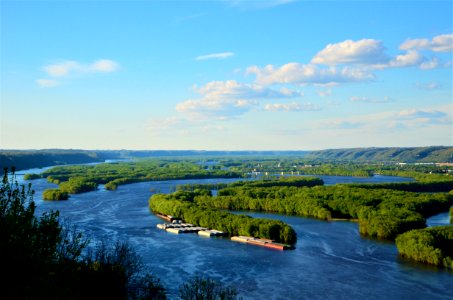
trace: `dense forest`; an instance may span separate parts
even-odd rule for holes
[[[228,236],[238,236],[238,235],[269,239],[282,243],[293,245],[297,240],[295,231],[288,225],[280,221],[258,218],[254,218],[244,215],[233,214],[228,212],[212,209],[198,205],[196,199],[204,196],[196,192],[188,192],[180,191],[169,195],[161,194],[157,194],[152,196],[149,201],[149,207],[153,212],[165,214],[180,218],[189,223],[199,226],[222,231],[228,234]]]
[[[448,268],[453,269],[453,226],[437,226],[439,227],[425,228],[426,229],[412,230],[400,235],[396,239],[396,244],[399,252],[402,257],[415,261]]]
[[[24,178],[26,179],[47,178],[48,182],[54,183],[59,185],[59,190],[72,194],[80,193],[95,190],[99,184],[105,184],[105,188],[109,190],[116,190],[119,185],[146,181],[188,179],[221,178],[238,178],[243,176],[239,173],[223,170],[216,166],[206,167],[191,160],[175,160],[149,159],[132,162],[128,162],[106,163],[94,165],[85,165],[63,166],[55,167],[45,171],[40,174],[26,174]]]
[[[303,187],[304,188],[282,186],[256,187],[245,184],[236,187],[232,186],[219,190],[216,197],[199,197],[194,200],[200,205],[211,208],[231,210],[247,210],[272,212],[312,217],[327,220],[339,218],[344,219],[358,219],[360,232],[365,235],[385,239],[393,239],[399,234],[411,229],[426,227],[426,218],[434,214],[448,210],[453,203],[453,195],[442,193],[417,193],[391,190],[387,189],[368,189],[346,185]]]

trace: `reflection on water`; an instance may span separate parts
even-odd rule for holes
[[[361,238],[355,222],[329,222],[300,217],[258,213],[250,213],[254,216],[279,219],[293,226],[299,236],[295,250],[285,252],[231,242],[227,239],[217,238],[204,238],[194,234],[174,235],[157,229],[155,225],[163,221],[149,213],[147,199],[157,191],[168,193],[176,184],[231,182],[235,179],[181,180],[139,183],[121,186],[115,192],[107,191],[101,186],[96,192],[72,195],[69,201],[51,202],[42,201],[41,194],[44,189],[56,186],[41,179],[32,182],[39,213],[53,209],[59,210],[62,216],[75,224],[87,234],[99,239],[103,238],[127,240],[135,247],[154,273],[158,275],[169,291],[171,299],[177,295],[179,285],[195,274],[202,274],[235,286],[244,299],[444,299],[453,298],[452,274],[444,270],[429,269],[397,260],[397,248],[392,244]],[[353,181],[358,178],[361,183],[364,178],[339,177],[327,176],[330,181],[323,179],[330,184],[344,180]],[[381,175],[376,180],[380,182],[395,180]],[[431,218],[435,224],[443,222],[444,216]]]

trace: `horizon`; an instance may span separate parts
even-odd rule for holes
[[[123,149],[106,149],[108,148],[100,149],[76,148],[43,148],[13,149],[14,148],[8,149],[4,148],[0,149],[0,152],[7,151],[51,151],[55,150],[60,151],[93,151],[91,152],[100,151],[134,151],[149,152],[168,151],[181,152],[179,151],[202,152],[316,152],[334,150],[338,150],[379,149],[408,149],[431,148],[453,148],[453,146],[441,145],[429,145],[427,146],[411,146],[397,147],[399,146],[379,147],[374,146],[366,147],[337,148],[327,148],[310,150],[304,149],[297,149],[293,150],[285,149],[280,150],[266,149],[261,150],[253,149],[225,150],[227,149],[208,149],[210,150],[202,149]]]
[[[101,151],[314,151],[363,148],[452,147],[453,141],[453,3],[449,1],[298,1],[286,0],[250,1],[146,1],[102,1],[95,2],[77,1],[1,1],[0,6],[1,19],[0,146],[3,150],[43,150],[47,149]]]

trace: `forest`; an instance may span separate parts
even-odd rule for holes
[[[230,236],[236,236],[240,235],[261,238],[270,239],[280,243],[291,245],[295,244],[297,240],[296,232],[288,225],[280,221],[258,218],[253,218],[249,216],[239,214],[235,214],[215,209],[211,209],[198,204],[197,198],[209,197],[206,190],[197,190],[193,192],[179,191],[168,195],[164,194],[156,194],[151,197],[149,201],[149,207],[155,213],[160,213],[174,216],[182,219],[186,222],[200,226],[225,232]]]
[[[95,190],[99,184],[105,184],[105,188],[109,190],[116,190],[119,185],[128,184],[138,182],[164,180],[187,179],[222,178],[237,178],[242,177],[240,173],[233,172],[226,170],[222,170],[215,167],[205,167],[191,160],[173,160],[152,159],[133,162],[128,162],[106,163],[94,165],[85,165],[63,166],[55,167],[45,171],[40,174],[26,174],[25,179],[47,178],[48,182],[54,183],[59,185],[59,189],[70,194],[75,194]]]
[[[439,226],[435,227],[409,231],[396,237],[396,245],[401,256],[414,261],[453,269],[453,226]]]
[[[393,239],[399,234],[411,229],[426,227],[426,217],[448,210],[453,203],[453,195],[444,193],[429,194],[398,191],[386,189],[368,189],[344,185],[305,187],[270,186],[266,187],[255,187],[244,184],[239,186],[230,186],[219,190],[216,197],[199,197],[194,200],[199,204],[210,208],[233,210],[248,210],[272,212],[318,218],[326,220],[341,219],[353,219],[358,221],[360,232],[364,235],[385,239]]]

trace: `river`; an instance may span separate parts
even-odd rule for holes
[[[291,251],[279,251],[237,243],[221,238],[204,238],[194,234],[176,235],[155,228],[162,221],[148,211],[148,199],[155,192],[168,193],[176,184],[231,182],[235,179],[179,180],[137,183],[121,186],[115,191],[107,191],[101,186],[97,191],[71,196],[68,201],[51,202],[41,200],[42,190],[56,186],[40,179],[32,181],[38,213],[58,209],[64,218],[95,239],[126,240],[133,245],[151,271],[159,277],[167,289],[169,299],[175,298],[182,283],[194,275],[208,276],[221,282],[235,286],[243,299],[449,299],[453,299],[453,274],[449,271],[414,264],[398,259],[396,245],[361,237],[358,232],[358,224],[351,222],[330,222],[301,217],[259,213],[247,213],[252,216],[279,219],[291,225],[299,235],[296,249]],[[328,184],[347,182],[384,182],[407,181],[403,178],[382,176],[366,178],[319,176]],[[428,219],[428,225],[440,225],[449,223],[448,212]],[[19,182],[23,182],[22,175],[18,175]]]

